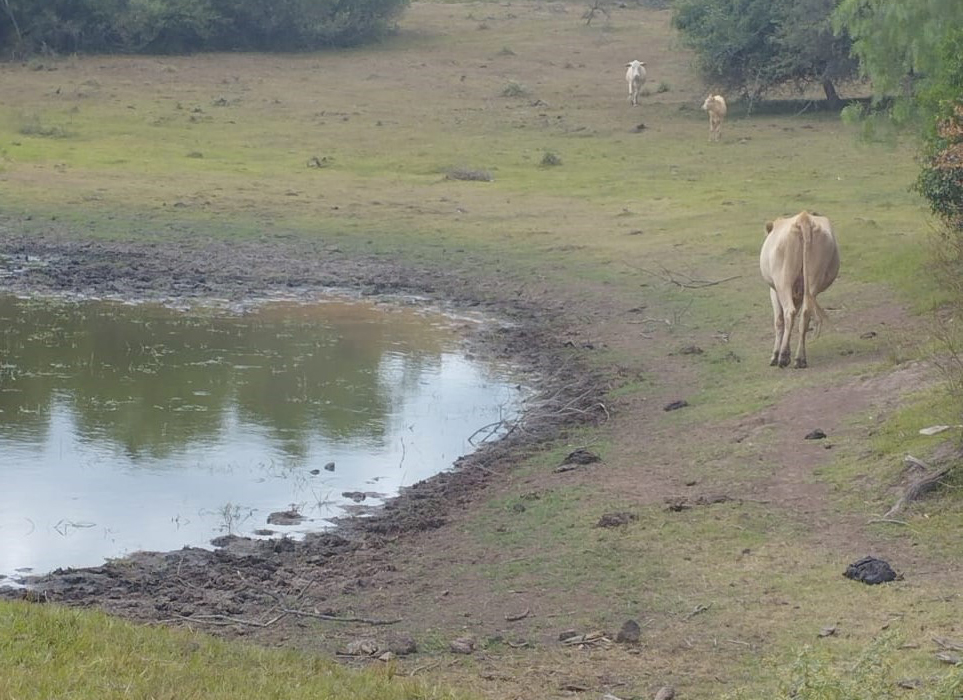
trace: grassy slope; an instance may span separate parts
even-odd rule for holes
[[[306,654],[219,641],[208,636],[158,628],[139,627],[99,613],[23,603],[4,603],[0,608],[0,696],[14,700],[38,700],[47,698],[112,700],[122,698],[169,700],[314,697],[401,700],[453,699],[460,696],[428,683],[395,676],[395,670],[390,664],[362,673],[346,670],[333,661]]]
[[[578,4],[415,4],[405,16],[400,36],[379,47],[331,55],[90,58],[0,67],[0,199],[5,213],[30,214],[23,227],[40,226],[53,215],[89,236],[152,237],[188,230],[223,236],[322,235],[350,249],[497,273],[590,304],[605,294],[611,307],[648,304],[647,316],[673,321],[653,327],[600,319],[597,332],[611,341],[598,361],[640,376],[612,399],[632,406],[673,379],[650,371],[668,353],[691,341],[707,348],[704,360],[680,371],[694,410],[651,419],[652,441],[750,415],[794,391],[885,371],[918,353],[915,341],[891,336],[886,347],[854,341],[865,326],[864,312],[886,302],[920,311],[932,308],[940,293],[925,274],[927,226],[919,201],[906,189],[914,177],[913,148],[859,145],[851,131],[830,115],[733,113],[720,144],[708,144],[699,84],[673,40],[666,13],[624,8],[586,27]],[[494,592],[552,580],[544,595],[560,607],[582,599],[581,623],[617,625],[622,616],[651,611],[660,636],[650,642],[651,666],[626,658],[639,693],[656,673],[681,679],[690,697],[713,697],[719,690],[714,677],[765,695],[773,692],[773,673],[758,666],[760,655],[785,661],[821,622],[845,618],[849,632],[836,648],[843,660],[874,638],[880,615],[861,620],[860,610],[914,612],[914,625],[958,633],[951,605],[922,603],[944,593],[943,582],[917,582],[907,588],[857,590],[849,601],[830,601],[838,559],[804,537],[811,527],[805,516],[759,505],[724,505],[668,519],[658,501],[621,497],[641,518],[621,533],[592,530],[589,539],[570,535],[592,526],[600,503],[620,504],[604,483],[559,485],[520,519],[508,508],[558,454],[537,458],[504,492],[472,514],[464,546],[504,553],[481,577]],[[844,272],[825,298],[837,326],[810,351],[810,363],[827,366],[821,373],[774,375],[753,370],[769,350],[769,309],[755,263],[765,220],[806,207],[833,217],[841,241]],[[819,477],[835,489],[830,510],[879,513],[907,440],[921,423],[952,422],[939,400],[930,395],[878,429],[875,416],[853,416],[879,432],[860,443],[841,445],[836,460]],[[779,468],[759,463],[748,447],[703,438],[652,450],[707,483],[757,484]],[[946,532],[959,531],[958,500],[940,503],[908,532],[870,534],[916,543],[922,552],[962,553]],[[628,106],[621,65],[633,57],[648,62],[650,89],[664,81],[670,89]],[[640,445],[619,434],[619,421],[607,430],[587,436],[614,463]],[[493,183],[445,180],[449,168],[488,170]],[[669,279],[733,280],[701,290],[684,290]],[[694,630],[688,614],[702,600],[713,603]],[[922,651],[892,654],[912,666],[926,663]],[[550,635],[554,622],[532,622],[531,635]],[[539,166],[546,151],[561,157],[560,167]],[[732,555],[746,549],[759,553],[751,563]],[[521,97],[501,95],[512,84],[525,88]],[[699,652],[682,664],[676,657],[686,648]],[[558,661],[550,649],[534,664]],[[844,351],[848,363],[828,362]],[[314,156],[326,167],[307,167]]]

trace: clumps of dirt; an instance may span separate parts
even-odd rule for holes
[[[622,526],[638,520],[638,515],[634,513],[624,512],[618,512],[603,514],[596,524],[596,527],[603,528],[612,528]]]
[[[188,547],[178,551],[139,553],[89,569],[62,569],[26,580],[30,599],[96,607],[130,618],[178,624],[199,624],[228,635],[260,634],[269,628],[280,639],[303,617],[376,624],[387,622],[339,615],[338,611],[316,612],[327,598],[388,582],[395,568],[388,542],[446,525],[452,512],[472,502],[491,480],[501,478],[540,446],[573,426],[603,422],[608,416],[602,400],[608,381],[579,360],[560,339],[567,336],[561,300],[534,302],[509,293],[499,279],[471,278],[457,271],[404,265],[382,258],[351,257],[322,241],[269,237],[249,243],[190,237],[125,242],[67,239],[57,232],[20,234],[0,219],[0,289],[17,294],[99,296],[130,300],[190,301],[211,298],[246,300],[280,296],[308,300],[320,298],[338,288],[371,294],[416,295],[457,308],[479,309],[500,321],[481,325],[468,340],[475,355],[509,361],[534,381],[537,391],[520,418],[504,427],[501,437],[456,460],[451,470],[408,487],[382,507],[339,520],[334,531],[293,539],[218,538],[215,551]],[[24,597],[23,590],[0,588],[2,598]],[[599,458],[588,454],[572,458],[588,463]]]
[[[843,575],[847,578],[871,585],[879,584],[896,580],[898,576],[889,563],[871,556],[867,556],[849,565]]]

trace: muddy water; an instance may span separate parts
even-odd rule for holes
[[[183,312],[160,306],[92,302],[53,302],[0,297],[0,575],[11,577],[69,566],[87,566],[137,550],[170,550],[186,545],[209,546],[210,539],[226,534],[265,536],[322,529],[347,506],[376,504],[399,489],[449,467],[457,456],[473,451],[478,429],[508,417],[517,409],[520,396],[504,371],[469,360],[462,354],[455,320],[406,308],[336,300],[310,305],[271,303],[243,312],[214,308]],[[270,514],[289,510],[304,520],[269,525]]]

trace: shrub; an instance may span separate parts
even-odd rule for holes
[[[562,163],[562,159],[558,155],[551,151],[546,151],[541,161],[541,166],[546,167],[560,166]]]
[[[528,89],[523,85],[514,81],[510,81],[506,87],[502,90],[501,95],[504,97],[522,97],[528,95],[529,93]]]
[[[14,55],[25,55],[42,49],[61,53],[94,52],[176,53],[203,50],[307,50],[354,45],[381,35],[388,30],[390,22],[404,9],[409,0],[273,0],[269,3],[258,0],[4,0],[4,12],[0,12],[0,47]]]

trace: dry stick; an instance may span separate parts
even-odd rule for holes
[[[175,612],[175,616],[184,620],[213,624],[229,625],[232,624],[239,624],[262,628],[270,626],[274,624],[286,615],[288,611],[284,611],[273,618],[265,622],[234,617],[220,614],[198,615],[187,616]]]
[[[356,617],[342,617],[321,613],[317,613],[286,608],[282,608],[282,613],[336,622],[353,622],[379,626],[396,624],[402,621],[401,618],[390,620],[384,620]]]
[[[530,609],[526,609],[523,613],[511,615],[505,615],[505,620],[510,622],[522,620],[530,615]]]
[[[951,470],[951,466],[949,465],[939,470],[924,476],[911,484],[891,508],[881,517],[885,520],[889,520],[907,504],[917,499],[924,494],[938,486]],[[929,470],[930,466],[914,457],[907,455],[903,460],[908,463]]]
[[[905,526],[909,527],[909,523],[901,520],[890,518],[875,518],[867,521],[867,524],[891,524]]]

